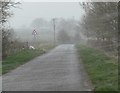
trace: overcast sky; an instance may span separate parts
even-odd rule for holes
[[[13,18],[10,18],[10,21],[9,21],[12,27],[14,28],[18,28],[22,26],[22,25],[29,26],[32,21],[36,18],[43,18],[49,21],[51,19],[55,17],[56,18],[60,18],[62,17],[66,19],[71,18],[74,16],[74,17],[76,20],[80,20],[82,16],[84,13],[83,9],[80,6],[78,2],[24,2],[20,5],[18,6],[22,9],[12,9],[12,12],[15,14],[11,17]]]

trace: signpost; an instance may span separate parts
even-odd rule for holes
[[[35,38],[37,34],[37,33],[35,29],[34,29],[32,33],[32,36],[33,34]]]
[[[38,32],[34,29],[32,33],[33,37],[33,45],[35,46],[36,39],[37,33]]]

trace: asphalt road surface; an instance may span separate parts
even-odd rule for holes
[[[76,51],[75,46],[71,44],[63,44],[65,45],[60,45],[55,48],[48,53],[45,54],[36,58],[21,66],[14,70],[9,73],[5,74],[2,78],[2,82],[3,86],[2,85],[3,91],[90,91],[91,89],[91,84],[89,80],[82,64],[78,59]]]

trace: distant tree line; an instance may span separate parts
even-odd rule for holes
[[[73,43],[81,42],[80,31],[80,26],[78,25],[78,21],[73,19],[73,18],[68,19],[60,18],[56,18],[55,23],[55,33],[56,41],[58,44]],[[52,38],[54,33],[53,26],[53,20],[48,21],[42,18],[35,18],[37,19],[33,20],[30,26],[37,30],[38,30],[38,32],[41,30],[47,29],[47,27],[50,31],[48,32],[50,32],[52,36]],[[48,34],[47,32],[46,34]]]
[[[80,32],[80,26],[78,25],[78,21],[72,18],[70,19],[66,20],[68,19],[59,19],[58,23],[57,24],[57,31],[58,29],[57,37],[58,45],[60,43],[61,44],[68,43],[72,43],[72,44],[76,43],[80,43],[82,39],[79,32]]]

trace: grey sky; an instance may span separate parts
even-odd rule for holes
[[[78,2],[25,2],[21,4],[20,7],[22,9],[12,9],[12,11],[14,14],[15,15],[11,18],[10,19],[11,26],[15,28],[21,27],[23,25],[29,26],[33,19],[34,20],[36,18],[43,18],[47,20],[51,20],[49,19],[56,17],[54,18],[58,18],[62,17],[66,19],[68,18],[72,18],[74,16],[75,19],[80,20],[81,17],[84,13],[83,9],[80,7]]]

